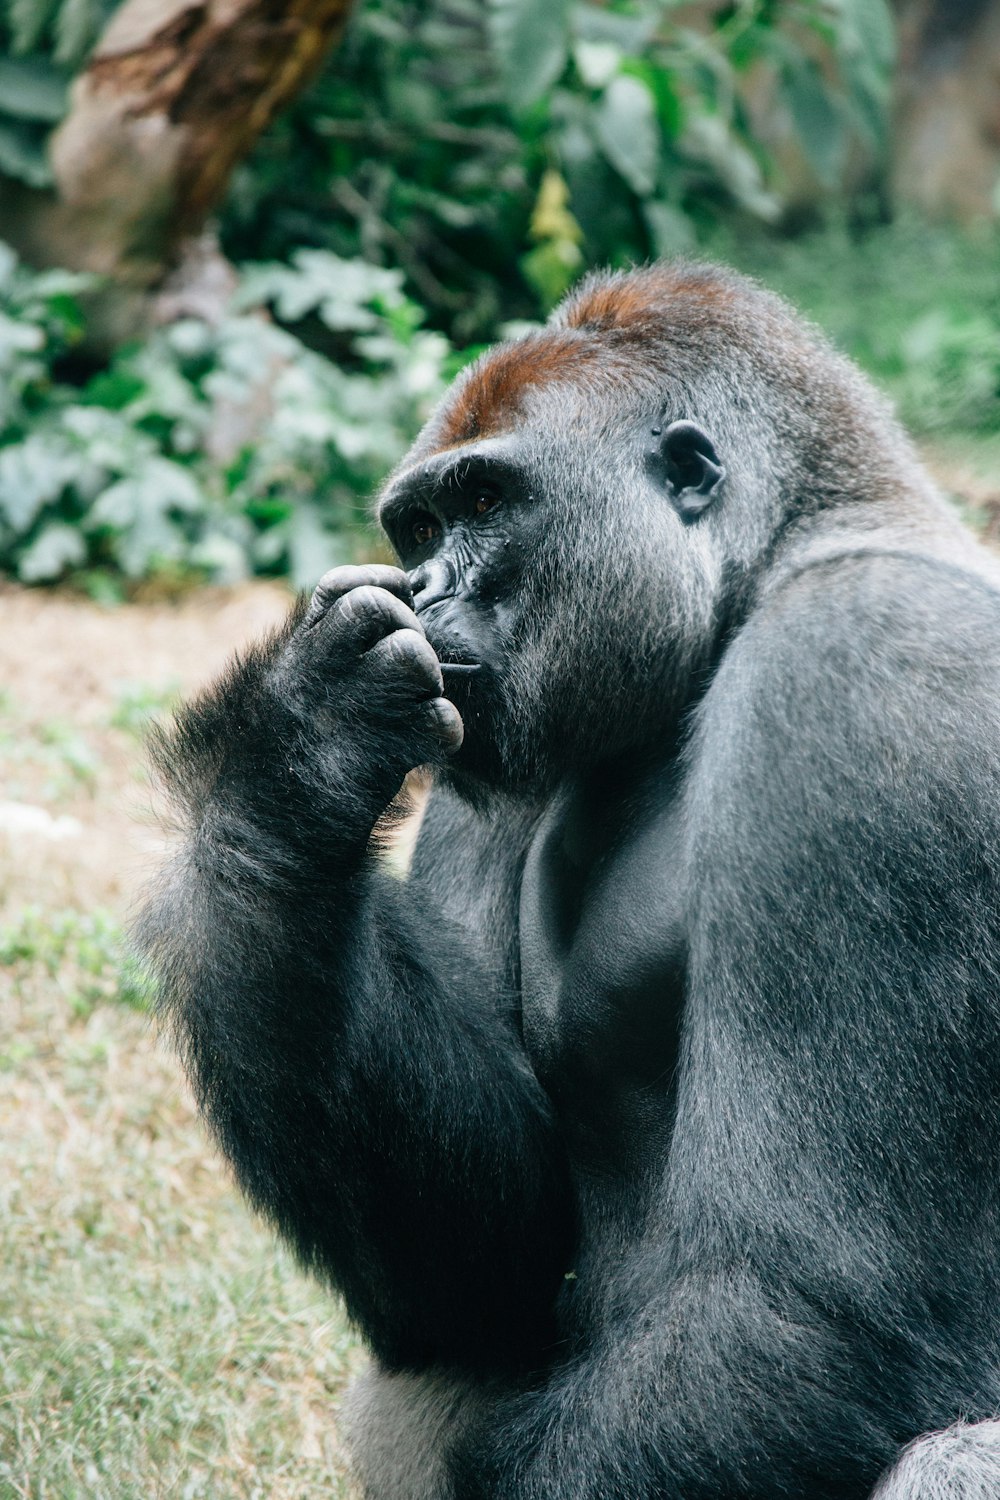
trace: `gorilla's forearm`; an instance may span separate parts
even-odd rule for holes
[[[304,759],[282,780],[272,768],[295,757],[271,735],[250,675],[264,669],[258,660],[185,713],[179,729],[183,775],[172,782],[190,825],[189,841],[167,873],[141,924],[141,940],[160,977],[162,1003],[176,1026],[203,1107],[250,1200],[277,1224],[304,1260],[337,1285],[373,1348],[392,1366],[431,1362],[475,1366],[486,1350],[493,1368],[499,1342],[512,1365],[531,1358],[551,1334],[551,1304],[569,1252],[572,1220],[566,1163],[547,1101],[523,1053],[514,1007],[470,938],[448,923],[426,898],[385,874],[370,856],[357,852],[357,797],[338,793],[336,778]],[[245,731],[240,744],[220,740],[220,726],[238,721]],[[178,748],[165,740],[158,758],[169,779]]]

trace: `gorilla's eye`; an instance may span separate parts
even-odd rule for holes
[[[499,496],[488,492],[481,492],[475,497],[474,504],[474,511],[477,516],[483,515],[496,508],[499,503]]]
[[[411,526],[411,533],[415,542],[419,546],[426,545],[439,535],[439,527],[436,521],[428,515],[422,514],[415,519]]]

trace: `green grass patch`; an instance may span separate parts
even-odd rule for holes
[[[108,721],[111,727],[119,729],[141,741],[154,719],[169,712],[178,702],[180,695],[180,684],[174,679],[164,684],[152,684],[141,682],[128,682],[120,685],[113,708]]]
[[[195,1114],[174,1057],[155,1036],[148,1017],[107,998],[122,999],[119,932],[107,916],[32,910],[0,933],[0,1035],[5,1039],[0,1119],[0,1496],[28,1500],[332,1500],[348,1495],[336,1420],[337,1403],[357,1348],[335,1298],[299,1273],[268,1228],[250,1218]]]
[[[152,985],[134,958],[128,952],[119,927],[112,916],[103,910],[85,913],[69,910],[46,912],[37,906],[24,907],[15,920],[0,928],[0,968],[8,969],[16,991],[43,979],[61,996],[74,1016],[87,1016],[99,1002],[113,1000],[142,1011],[151,1008]],[[0,1066],[5,1055],[0,1047]]]
[[[856,230],[842,223],[790,239],[718,234],[708,252],[750,273],[787,297],[828,332],[838,346],[861,364],[892,396],[905,423],[915,434],[941,436],[960,430],[985,435],[1000,433],[1000,234],[992,224],[969,230],[904,217],[894,223]]]
[[[37,771],[43,773],[40,794],[46,800],[59,801],[67,799],[81,791],[93,793],[101,761],[89,740],[74,724],[62,719],[51,719],[29,726],[22,722],[17,706],[9,694],[0,697],[0,778],[5,798],[23,795],[22,778],[26,772],[34,787],[38,780]]]

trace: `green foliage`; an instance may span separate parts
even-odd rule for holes
[[[52,181],[45,151],[49,134],[66,112],[69,82],[90,51],[119,0],[0,0],[0,172],[40,188]]]
[[[14,921],[0,928],[0,967],[11,971],[15,985],[23,984],[32,971],[43,970],[49,982],[61,991],[74,1015],[87,1016],[97,1003],[111,999],[140,1010],[149,1008],[151,997],[150,983],[124,949],[120,929],[109,913],[100,910],[89,913],[73,911],[43,912],[39,907],[25,907]]]
[[[50,581],[72,573],[103,597],[117,578],[132,581],[164,571],[231,581],[253,572],[288,573],[302,587],[355,552],[364,521],[364,501],[405,447],[442,388],[452,360],[444,337],[421,330],[421,311],[401,292],[402,273],[339,260],[327,251],[302,251],[289,264],[248,267],[231,313],[216,325],[186,318],[119,352],[110,366],[79,389],[59,379],[60,363],[82,329],[75,297],[85,283],[62,273],[28,274],[0,248],[0,564],[26,582]],[[336,365],[270,320],[268,305],[290,321],[312,320],[330,339],[339,359]]]
[[[0,251],[0,566],[29,582],[73,576],[100,598],[115,597],[150,573],[232,580],[252,572],[286,574],[305,587],[329,565],[354,558],[364,546],[365,499],[399,455],[459,362],[442,335],[423,331],[420,310],[401,291],[402,273],[307,249],[289,263],[246,267],[231,314],[215,326],[186,319],[125,350],[80,389],[59,378],[63,358],[82,330],[76,300],[83,279],[56,272],[30,276]],[[915,433],[1000,432],[1000,297],[994,272],[1000,241],[994,229],[973,234],[904,222],[858,233],[841,226],[788,241],[717,230],[708,249],[784,291],[889,390]],[[580,268],[579,227],[567,208],[565,180],[555,171],[543,178],[530,230],[536,243],[525,269],[545,296]],[[91,775],[56,735],[43,749],[63,784]],[[263,315],[263,308],[327,343],[336,364]],[[13,748],[0,737],[0,752],[9,759]]]
[[[689,249],[709,224],[734,213],[769,222],[782,208],[782,181],[762,145],[760,99],[789,112],[816,178],[830,188],[839,186],[853,141],[875,161],[884,149],[894,32],[886,0],[738,0],[726,6],[678,7],[674,0],[380,0],[367,0],[317,86],[274,126],[235,181],[223,224],[228,244],[237,255],[266,252],[282,259],[304,242],[400,268],[434,321],[460,343],[490,338],[503,318],[536,316],[556,301],[582,265],[624,262]],[[555,197],[560,183],[562,227],[550,236],[539,226]]]
[[[563,72],[567,62],[571,8],[569,0],[551,0],[543,5],[527,3],[523,0],[489,0],[491,38],[503,86],[505,100],[515,114],[527,109],[549,90]]]
[[[980,434],[1000,433],[1000,286],[996,274],[1000,235],[992,225],[969,231],[905,218],[858,234],[841,225],[782,242],[768,238],[717,233],[709,249],[784,293],[830,333],[839,346],[862,364],[893,397],[909,430],[928,436],[959,429]]]

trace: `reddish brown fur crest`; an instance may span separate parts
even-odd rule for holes
[[[437,447],[445,448],[488,436],[505,429],[518,415],[521,397],[526,388],[543,386],[571,373],[596,355],[595,347],[577,334],[561,330],[530,335],[510,345],[502,346],[475,366],[459,390],[456,400],[445,411],[440,429],[435,435]]]
[[[621,276],[588,278],[558,311],[557,322],[567,327],[600,333],[636,333],[662,321],[666,315],[686,306],[689,311],[702,314],[727,308],[732,301],[733,291],[724,274],[713,268],[680,263],[675,265],[658,264]]]
[[[499,348],[474,365],[428,436],[432,449],[438,451],[506,431],[520,418],[523,393],[572,378],[600,361],[602,376],[612,376],[633,342],[641,338],[648,360],[651,339],[669,323],[705,327],[727,311],[734,298],[734,286],[725,273],[709,267],[683,264],[657,265],[624,274],[589,277],[556,313],[550,328]]]

